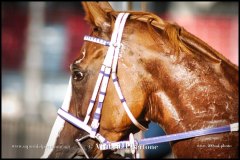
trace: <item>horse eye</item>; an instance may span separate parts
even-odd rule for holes
[[[99,27],[95,26],[94,28],[93,26],[93,31],[96,32],[97,32],[101,30]]]
[[[80,71],[74,71],[73,75],[73,79],[79,81],[83,79],[84,78],[84,74]]]

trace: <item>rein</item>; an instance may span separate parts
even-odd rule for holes
[[[239,128],[238,123],[234,123],[229,125],[219,127],[203,129],[196,130],[180,133],[162,136],[147,138],[140,140],[133,139],[132,137],[129,137],[129,141],[123,141],[108,143],[109,142],[101,144],[100,143],[99,147],[101,150],[116,149],[132,148],[132,147],[136,149],[139,147],[137,146],[154,144],[168,142],[185,139],[201,136],[213,134],[228,132],[238,131]]]
[[[134,138],[132,132],[129,136],[129,141],[110,142],[99,133],[97,132],[99,127],[99,123],[102,109],[110,76],[111,75],[116,90],[120,100],[128,116],[135,126],[144,131],[147,129],[139,123],[135,118],[131,112],[122,93],[118,80],[117,73],[116,74],[119,54],[121,47],[121,42],[124,26],[128,16],[129,16],[129,13],[119,13],[116,20],[113,32],[111,37],[111,41],[108,41],[101,39],[89,36],[85,36],[84,40],[100,44],[109,47],[103,63],[100,70],[91,99],[90,100],[87,111],[84,121],[81,120],[69,113],[65,106],[58,109],[58,114],[59,116],[66,121],[67,121],[78,128],[87,131],[88,135],[81,138],[75,140],[87,158],[89,157],[80,143],[87,138],[91,138],[99,140],[99,149],[102,150],[116,149],[131,148],[132,155],[136,154],[137,146],[153,144],[167,142],[189,138],[206,135],[234,131],[238,131],[238,123],[236,123],[221,127],[212,128],[196,130],[188,132],[156,137],[150,138],[146,138],[138,141]],[[97,95],[99,95],[97,105],[91,125],[88,124],[92,110],[96,102]],[[72,91],[71,90],[71,82],[72,80],[70,76],[68,90]]]

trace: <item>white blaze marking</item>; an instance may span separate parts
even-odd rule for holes
[[[82,53],[83,55],[83,57],[75,62],[76,64],[81,63],[81,61],[85,58],[86,50],[84,49]]]
[[[57,117],[51,131],[47,144],[45,147],[45,149],[44,153],[41,158],[46,158],[50,155],[54,148],[56,142],[64,126],[65,120],[64,120],[59,116],[57,116]],[[71,77],[70,77],[68,86],[66,94],[62,105],[62,109],[68,112],[70,104],[70,102],[72,94]]]

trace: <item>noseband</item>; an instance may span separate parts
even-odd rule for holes
[[[82,121],[70,113],[63,107],[58,109],[58,115],[62,118],[78,128],[85,131],[89,134],[81,138],[75,140],[87,159],[89,157],[82,146],[81,142],[88,138],[97,139],[100,144],[98,149],[103,150],[116,149],[131,148],[132,154],[135,154],[138,145],[146,145],[167,142],[189,138],[211,134],[221,133],[225,132],[234,131],[238,131],[238,123],[231,124],[226,126],[196,130],[188,132],[156,137],[151,138],[147,138],[137,141],[139,140],[134,139],[132,132],[129,137],[129,141],[110,142],[105,139],[98,131],[100,118],[107,87],[110,76],[111,75],[116,90],[120,100],[128,116],[135,126],[144,131],[147,129],[139,123],[135,118],[131,112],[122,93],[118,80],[117,73],[116,74],[119,54],[121,47],[121,42],[124,26],[128,16],[129,16],[129,13],[120,13],[117,17],[111,39],[111,41],[107,41],[102,39],[88,36],[84,36],[84,40],[104,45],[109,47],[103,63],[100,70],[95,86],[91,99],[88,106],[87,113],[85,117],[84,121]],[[90,126],[88,124],[89,119],[96,100],[97,95],[99,95],[97,107],[94,114],[93,120]],[[70,76],[69,87],[71,87],[71,78]],[[67,101],[70,102],[70,100]]]

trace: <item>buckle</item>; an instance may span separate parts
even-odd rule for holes
[[[129,139],[130,149],[134,159],[136,158],[136,153],[138,145],[138,144],[137,140],[135,140],[133,135],[131,132],[129,135]]]
[[[78,139],[75,139],[75,141],[78,145],[84,154],[87,159],[89,159],[89,157],[85,150],[84,149],[80,142],[88,138],[91,138],[89,137],[91,136],[87,135],[83,137]]]
[[[110,43],[109,45],[115,48],[120,49],[122,45],[122,43]]]

